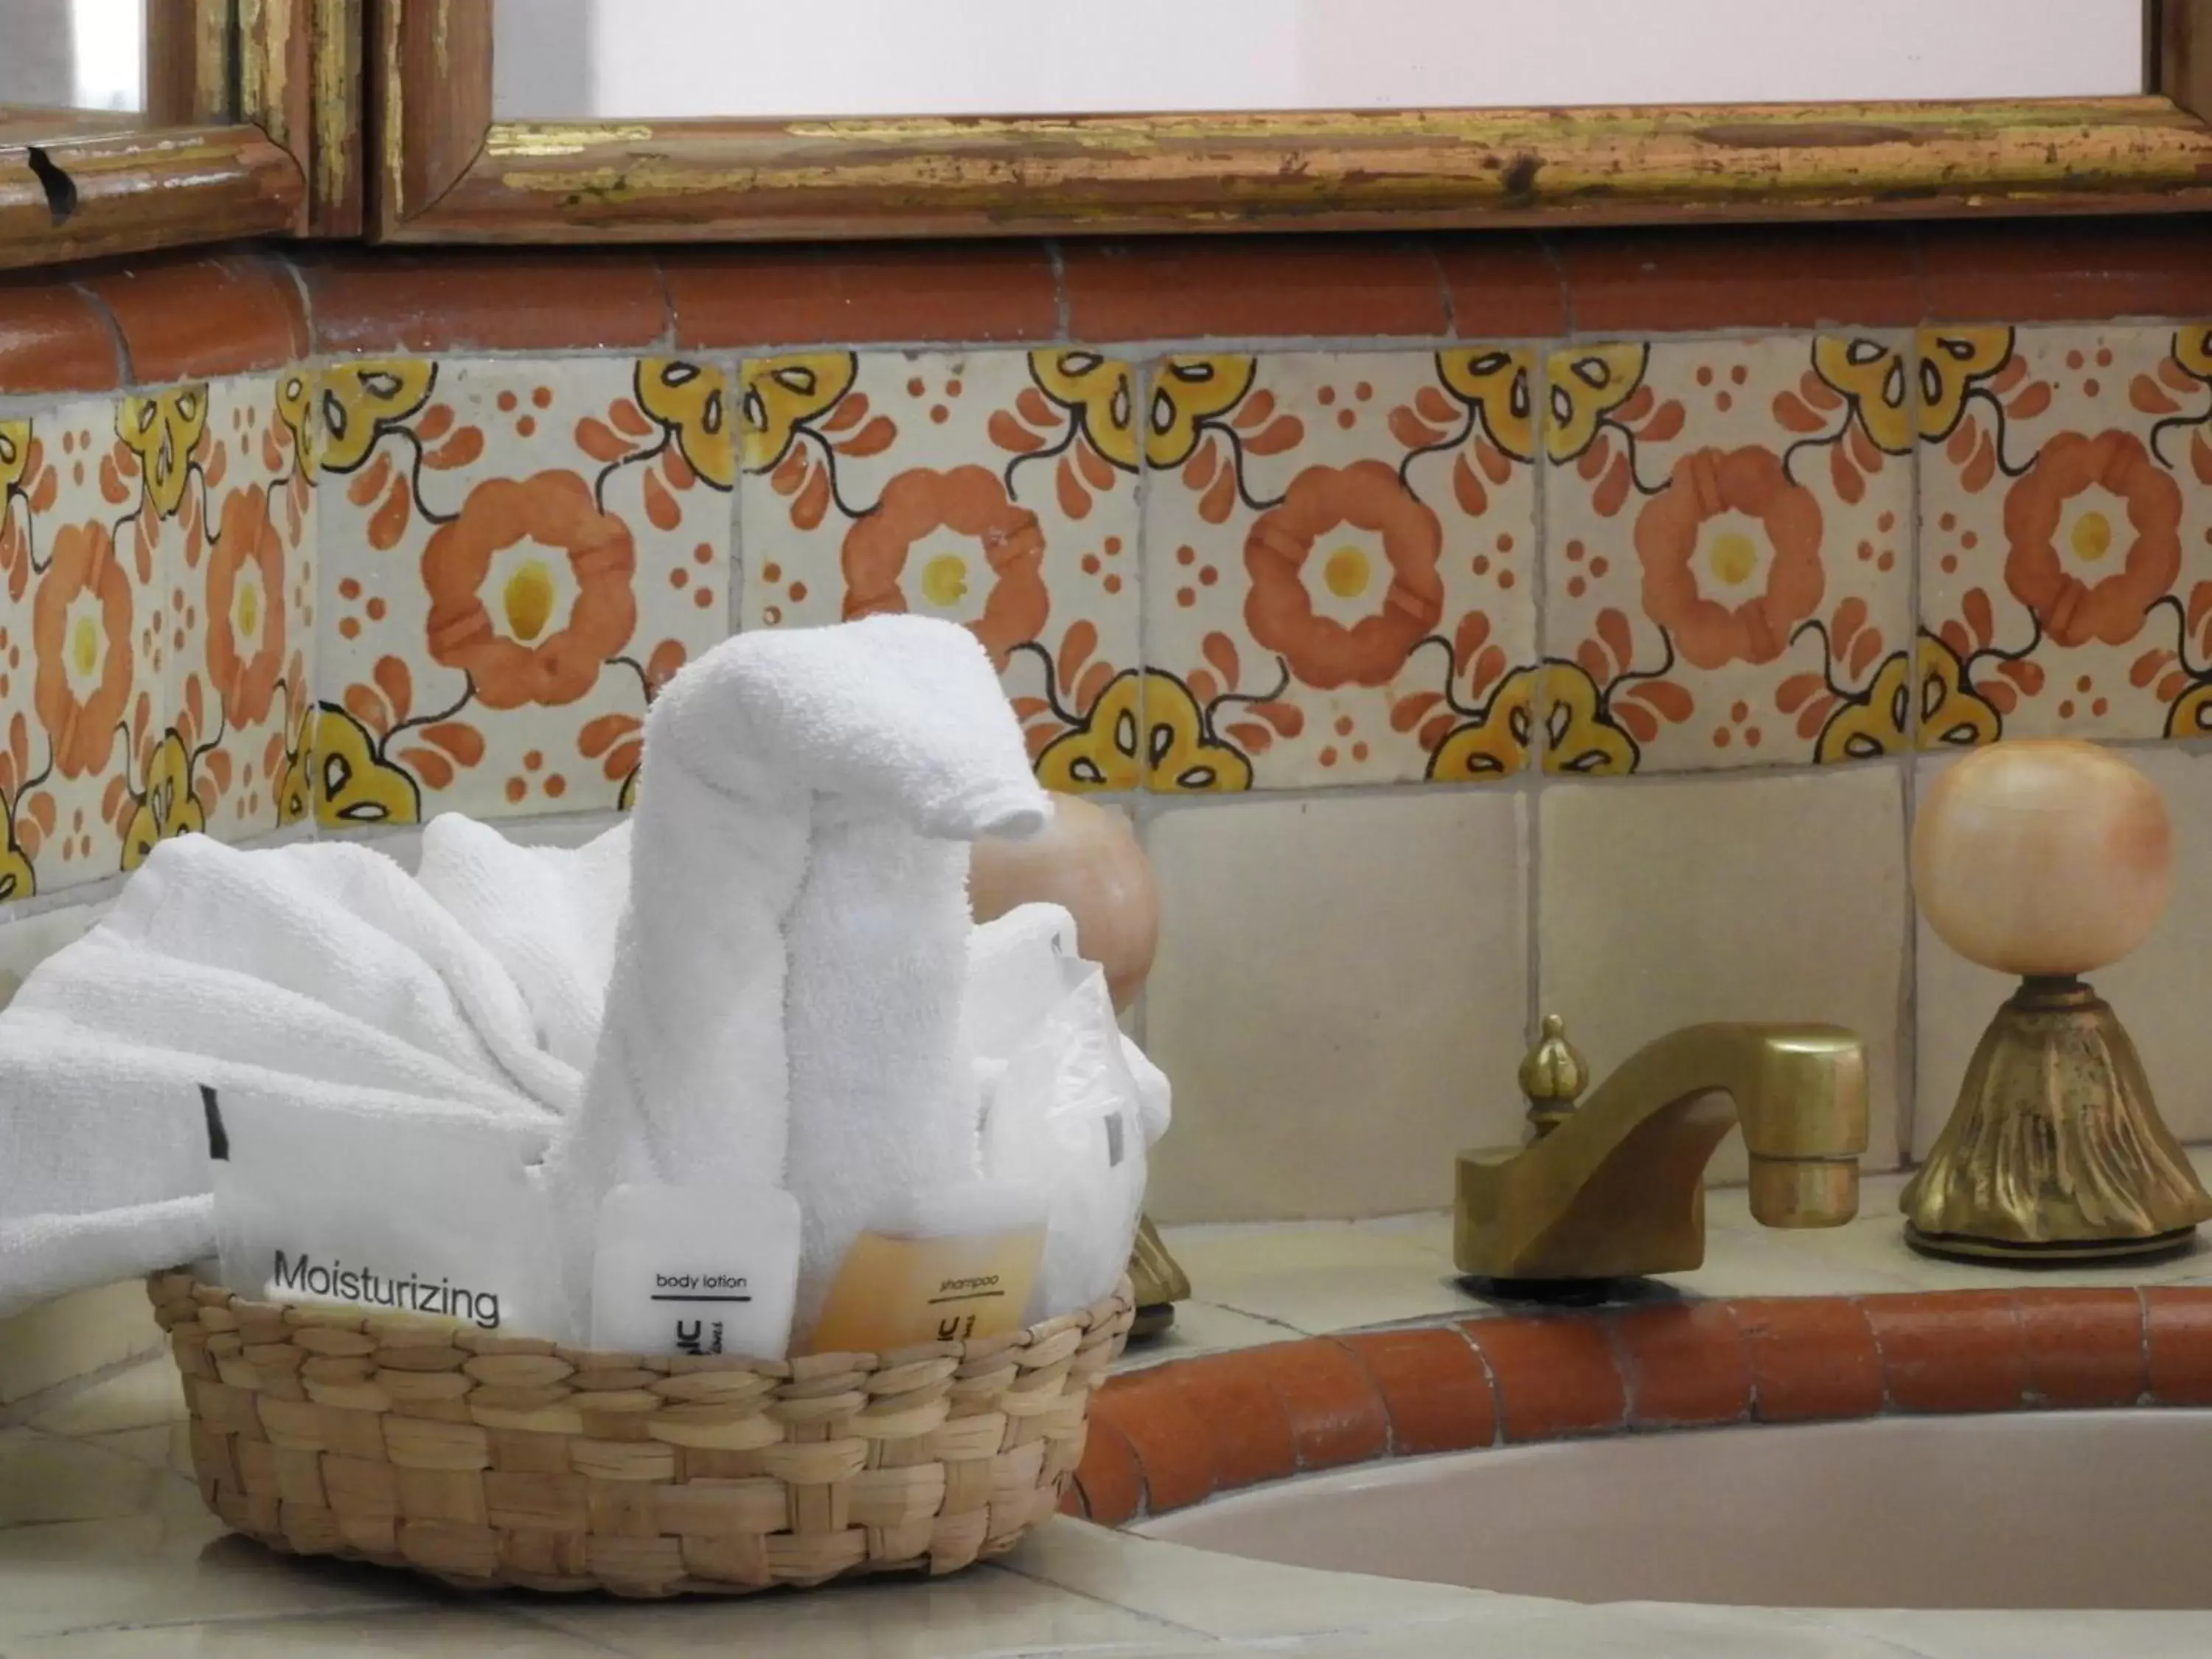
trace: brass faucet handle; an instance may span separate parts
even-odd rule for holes
[[[1589,1075],[1586,1060],[1566,1036],[1564,1018],[1555,1013],[1543,1016],[1540,1039],[1520,1064],[1518,1083],[1528,1103],[1528,1114],[1538,1138],[1541,1139],[1572,1115],[1577,1100],[1588,1085]]]

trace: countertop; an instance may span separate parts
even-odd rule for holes
[[[647,1603],[459,1592],[375,1567],[281,1559],[222,1532],[191,1486],[174,1370],[163,1358],[98,1381],[22,1426],[0,1431],[0,1659],[162,1659],[170,1655],[421,1654],[465,1656],[629,1655],[647,1659],[713,1652],[818,1659],[966,1659],[969,1656],[1106,1656],[1133,1659],[1259,1652],[1315,1656],[1584,1656],[1768,1659],[2071,1659],[2083,1652],[2193,1659],[2212,1650],[2212,1613],[1796,1612],[1658,1604],[1592,1607],[1250,1563],[1056,1518],[1000,1560],[940,1581],[890,1581],[735,1600]],[[1376,1221],[1170,1229],[1167,1237],[1204,1298],[1186,1306],[1170,1336],[1130,1352],[1125,1369],[1212,1352],[1378,1326],[1468,1318],[1492,1310],[1460,1287],[1450,1271],[1449,1217],[1427,1215]],[[1833,1231],[1783,1235],[1756,1228],[1739,1190],[1711,1194],[1707,1267],[1667,1281],[1680,1294],[1705,1297],[1822,1295],[2075,1284],[2212,1283],[2212,1249],[2153,1267],[2023,1275],[1934,1263],[1911,1254],[1898,1238],[1895,1177],[1869,1178],[1861,1220]]]

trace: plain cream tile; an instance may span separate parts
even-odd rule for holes
[[[432,1582],[384,1569],[322,1559],[283,1557],[243,1539],[228,1536],[190,1482],[114,1457],[112,1462],[148,1482],[148,1491],[133,1512],[94,1520],[0,1528],[0,1650],[14,1657],[27,1638],[118,1626],[252,1619],[384,1607],[450,1606],[451,1594]],[[88,1447],[85,1457],[106,1455]]]
[[[1152,1212],[1160,1221],[1364,1215],[1437,1207],[1449,1201],[1457,1151],[1516,1133],[1521,1108],[1511,1085],[1528,1026],[1522,798],[1516,793],[1456,791],[1335,799],[1236,801],[1165,808],[1150,820],[1145,835],[1162,893],[1163,935],[1146,1000],[1147,1048],[1176,1083],[1176,1123],[1152,1164]]]
[[[105,910],[105,904],[70,904],[0,927],[0,975],[11,975],[17,983],[48,956],[82,936]]]
[[[2200,1659],[2212,1650],[2212,1612],[2076,1612],[2052,1610],[2026,1612],[1839,1610],[1792,1615],[1837,1632],[1853,1632],[1891,1644],[1893,1650],[1923,1659],[2077,1659],[2086,1654],[2125,1655],[2127,1659]]]
[[[141,1511],[165,1478],[149,1466],[102,1449],[21,1429],[0,1431],[0,1529],[49,1522],[97,1521],[131,1516]]]
[[[509,1608],[483,1603],[474,1606],[355,1614],[336,1618],[291,1617],[77,1632],[12,1643],[9,1659],[295,1659],[310,1654],[330,1659],[359,1659],[403,1653],[428,1659],[580,1659],[606,1652],[595,1644],[550,1630]]]
[[[1176,1304],[1174,1325],[1156,1336],[1132,1341],[1115,1364],[1116,1372],[1142,1370],[1164,1363],[1212,1353],[1238,1351],[1297,1339],[1305,1333],[1288,1325],[1207,1301],[1193,1300]]]
[[[1542,1011],[1561,1014],[1599,1081],[1644,1042],[1685,1025],[1706,1021],[1826,1022],[1856,1030],[1868,1047],[1871,1114],[1868,1164],[1880,1169],[1897,1164],[1900,1024],[1908,927],[1902,772],[1887,764],[1787,775],[1552,786],[1540,795],[1539,934]],[[1731,1134],[1713,1159],[1712,1178],[1741,1180],[1746,1165],[1740,1137]]]
[[[55,1385],[158,1350],[163,1340],[141,1282],[125,1281],[60,1297],[0,1321],[0,1407],[10,1407]]]
[[[1457,1587],[1305,1570],[1233,1557],[1103,1528],[1061,1516],[1031,1532],[1000,1563],[1012,1571],[1166,1621],[1184,1630],[1237,1641],[1257,1641],[1321,1632],[1407,1630],[1460,1617],[1504,1599]]]
[[[2203,963],[2205,944],[2212,936],[2212,754],[2175,748],[2130,748],[2125,757],[2150,777],[2164,794],[2174,834],[2172,896],[2159,928],[2131,957],[2087,976],[2114,1009],[2142,1054],[2162,1115],[2184,1139],[2212,1139],[2212,1090],[2203,1081],[2212,1072],[2212,1021],[2205,1018]],[[1950,1115],[1973,1048],[2015,982],[1959,957],[1919,923],[1917,965],[1917,1075],[1913,1140],[1916,1156],[1926,1155]],[[1922,795],[1953,757],[1928,757],[1919,763],[1917,793]]]
[[[896,1577],[793,1595],[655,1603],[533,1601],[525,1609],[532,1621],[633,1659],[689,1659],[741,1654],[747,1659],[820,1659],[848,1654],[872,1659],[969,1659],[969,1656],[1044,1654],[1188,1641],[1191,1634],[1103,1598],[1057,1587],[987,1565],[940,1579]]]
[[[169,1424],[185,1417],[185,1407],[179,1373],[167,1354],[161,1354],[67,1395],[29,1419],[32,1427],[49,1433],[69,1436],[94,1435]]]

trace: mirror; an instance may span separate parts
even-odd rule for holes
[[[1101,7],[1048,0],[495,0],[493,113],[496,120],[641,119],[1513,107],[2133,96],[2145,88],[2142,0],[1849,0],[1849,27],[1835,27],[1835,0],[1117,0]]]
[[[58,134],[117,127],[113,116],[144,111],[149,78],[146,0],[6,0],[0,6],[0,135],[27,138],[40,131]]]

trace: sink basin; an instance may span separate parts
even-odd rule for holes
[[[1821,1607],[2160,1609],[2212,1607],[2212,1412],[2136,1410],[1948,1418],[1889,1418],[1844,1424],[1712,1431],[1537,1445],[1383,1463],[1265,1487],[1156,1518],[1133,1529],[1151,1536],[1261,1560],[1589,1602],[1637,1600]]]

